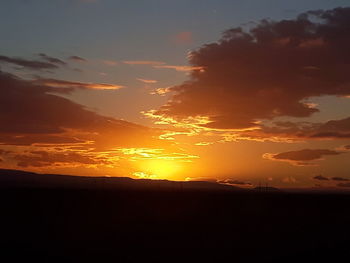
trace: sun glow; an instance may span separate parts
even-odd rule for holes
[[[176,180],[180,178],[181,177],[181,173],[184,169],[183,165],[179,162],[172,160],[150,160],[143,162],[140,166],[140,170],[142,170],[143,171],[135,172],[134,175],[140,178],[157,179],[167,179]]]

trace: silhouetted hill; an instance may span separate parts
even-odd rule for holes
[[[238,187],[216,183],[203,181],[177,181],[161,180],[139,179],[134,179],[127,177],[91,177],[49,174],[41,174],[17,170],[12,170],[0,169],[0,188],[64,188],[87,189],[113,189],[136,190],[208,190],[241,191],[248,191]]]
[[[176,262],[280,262],[345,262],[342,258],[348,258],[348,246],[350,242],[350,195],[322,193],[313,194],[282,192],[239,191],[233,187],[205,182],[182,182],[139,180],[120,178],[81,177],[58,175],[46,175],[10,170],[0,170],[0,262]]]
[[[254,188],[255,191],[264,192],[281,192],[282,190],[278,188],[269,186],[265,187],[267,186],[259,186]]]

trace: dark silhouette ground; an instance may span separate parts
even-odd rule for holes
[[[86,187],[78,188],[79,183],[69,187],[48,187],[46,183],[36,187],[37,181],[22,187],[19,179],[17,184],[7,182],[0,190],[1,223],[0,248],[0,256],[1,262],[83,262],[253,262],[295,262],[303,260],[307,262],[348,262],[350,241],[350,195],[344,194],[266,192],[230,190],[213,188],[199,189],[155,186],[146,188],[103,188]],[[4,179],[10,172],[1,171]],[[12,172],[17,175],[21,172]]]

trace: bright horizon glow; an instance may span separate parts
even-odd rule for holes
[[[148,160],[144,162],[140,162],[139,166],[141,171],[136,172],[132,175],[134,175],[140,178],[146,179],[158,179],[175,180],[179,180],[184,176],[181,176],[181,172],[183,172],[184,168],[182,164],[177,161],[171,160]]]

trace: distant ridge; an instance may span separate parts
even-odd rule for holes
[[[175,190],[179,191],[186,190],[201,190],[224,191],[250,191],[238,187],[211,182],[201,181],[177,181],[161,180],[139,179],[134,179],[127,177],[94,177],[51,174],[42,174],[18,170],[0,169],[0,188],[58,188],[81,189],[107,189],[130,190]]]

